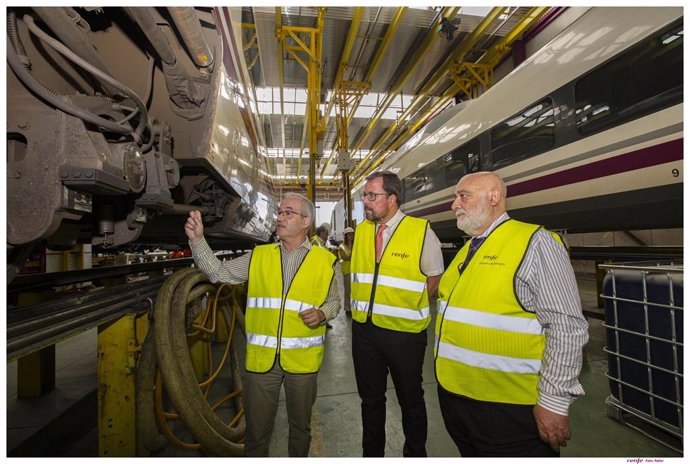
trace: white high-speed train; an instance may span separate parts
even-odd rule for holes
[[[496,171],[508,185],[507,207],[511,217],[571,233],[683,227],[683,8],[592,8],[480,97],[469,102],[435,130],[417,137],[392,155],[379,169],[396,171],[404,183],[403,211],[410,215],[429,219],[436,234],[445,242],[459,242],[460,236],[451,207],[455,185],[464,174],[481,170]],[[341,201],[332,215],[336,233],[342,229],[344,214]]]

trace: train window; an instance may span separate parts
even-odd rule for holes
[[[404,179],[403,185],[404,191],[403,198],[404,196],[404,202],[408,202],[421,197],[424,195],[427,189],[427,180],[424,168],[422,168]]]
[[[479,144],[477,144],[477,151],[468,155],[468,169],[470,173],[479,171],[480,169],[480,163]]]
[[[587,75],[579,79],[575,85],[576,111],[576,118],[578,129],[581,134],[592,134],[632,120],[681,102],[683,98],[683,24],[681,19],[665,30],[647,39],[599,67]]]
[[[444,158],[442,157],[427,165],[425,169],[426,184],[424,188],[424,194],[428,194],[430,192],[435,192],[444,188],[446,181],[444,170],[443,171]]]
[[[454,153],[446,155],[444,158],[445,163],[442,172],[445,172],[444,187],[448,187],[457,183],[460,178],[467,173],[467,161],[466,154],[460,153],[459,154],[457,149]]]
[[[547,98],[525,109],[509,118],[491,130],[491,139],[493,163],[494,169],[537,155],[553,147],[555,138],[553,101]]]
[[[455,186],[462,176],[469,172],[473,172],[472,163],[475,165],[474,171],[478,170],[477,166],[479,154],[479,139],[476,138],[456,149],[444,157],[444,164],[440,167],[445,173],[445,187]]]

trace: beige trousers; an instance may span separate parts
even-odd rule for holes
[[[311,411],[316,398],[317,388],[317,374],[290,374],[283,371],[276,357],[276,362],[269,372],[262,374],[248,372],[244,384],[244,402],[246,422],[245,456],[260,457],[267,457],[269,452],[269,445],[280,394],[281,385],[284,385],[289,426],[288,452],[290,457],[308,457],[311,440]]]

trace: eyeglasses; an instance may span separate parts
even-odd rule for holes
[[[295,211],[289,210],[278,210],[277,215],[279,219],[282,216],[289,220],[294,216],[292,215],[298,215],[303,217],[307,217],[307,215],[302,214]]]
[[[375,201],[379,195],[384,195],[388,196],[392,195],[384,192],[383,193],[367,192],[362,192],[361,195],[362,200]]]

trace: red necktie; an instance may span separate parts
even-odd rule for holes
[[[375,240],[376,262],[380,262],[383,245],[383,230],[387,227],[385,224],[381,224],[378,229],[376,233]]]

